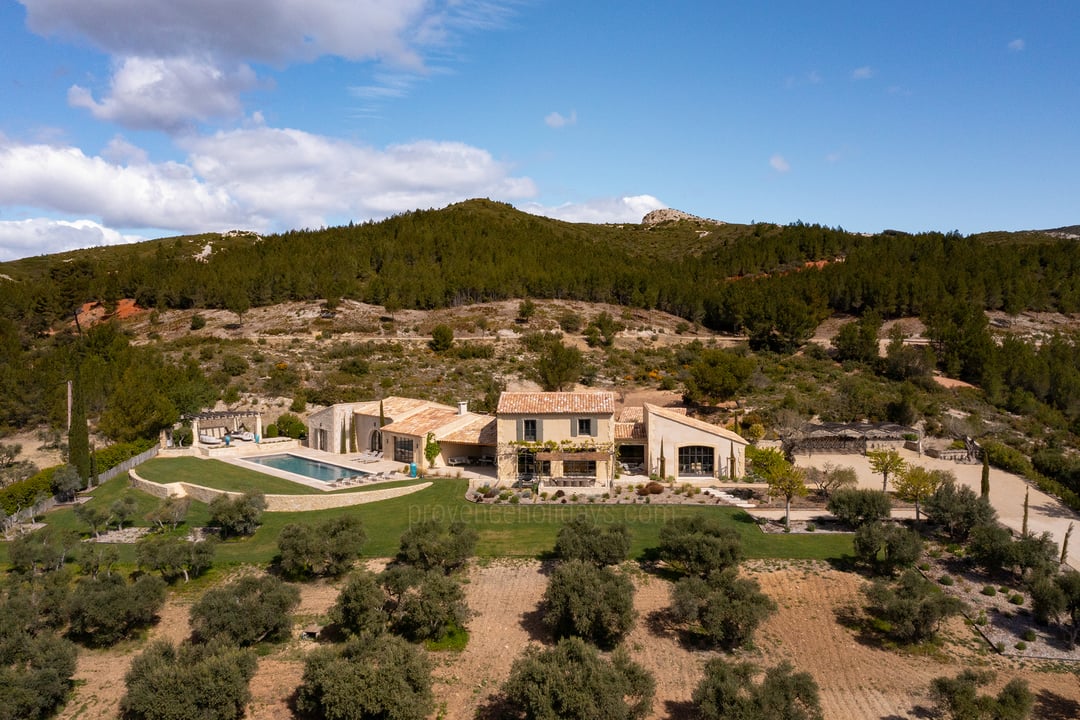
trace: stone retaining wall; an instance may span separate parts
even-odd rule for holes
[[[315,511],[364,504],[407,495],[430,487],[430,482],[409,486],[340,494],[306,495],[282,495],[274,494],[265,496],[267,512]],[[218,490],[184,482],[179,483],[159,484],[142,478],[134,471],[130,471],[129,476],[133,487],[160,498],[173,497],[190,497],[201,502],[208,503],[218,496],[241,497],[242,493]]]

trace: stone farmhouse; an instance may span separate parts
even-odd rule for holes
[[[431,440],[439,444],[439,452],[433,467],[493,466],[498,485],[534,483],[550,487],[607,488],[618,477],[658,475],[678,481],[705,484],[744,476],[746,439],[726,429],[685,415],[685,410],[648,404],[617,409],[613,392],[503,392],[494,416],[469,412],[466,402],[454,407],[428,401],[397,397],[374,401],[338,404],[312,414],[307,421],[309,447],[331,453],[360,454],[427,468],[424,450]]]

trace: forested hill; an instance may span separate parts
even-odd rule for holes
[[[140,306],[169,308],[218,307],[236,311],[291,300],[351,298],[394,308],[433,308],[515,297],[568,298],[662,309],[718,330],[748,331],[755,340],[782,349],[800,341],[830,311],[861,313],[870,308],[884,316],[919,315],[943,307],[1080,311],[1080,256],[1075,239],[1035,233],[963,236],[953,233],[859,235],[816,225],[743,225],[684,220],[649,226],[573,224],[527,214],[500,203],[474,199],[441,210],[409,212],[384,221],[263,237],[204,235],[31,258],[0,265],[0,316],[14,320],[24,334],[37,334],[70,317],[74,307],[94,299],[109,305],[124,297],[134,297]],[[196,258],[210,243],[209,257]]]

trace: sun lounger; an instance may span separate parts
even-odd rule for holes
[[[447,464],[451,466],[463,466],[469,464],[469,458],[465,456],[455,456],[451,457],[447,460]]]
[[[213,436],[207,435],[199,435],[199,443],[206,445],[216,445],[221,444],[222,440]]]

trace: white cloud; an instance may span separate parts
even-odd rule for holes
[[[130,143],[121,136],[116,136],[110,141],[102,152],[102,156],[107,160],[117,165],[140,164],[146,164],[148,161],[148,156],[145,150]]]
[[[577,117],[576,110],[572,110],[568,116],[564,116],[558,112],[552,112],[543,119],[549,127],[557,129],[570,125],[575,125],[577,121]]]
[[[452,50],[457,36],[469,30],[495,28],[508,16],[507,4],[491,0],[228,0],[120,0],[73,2],[69,0],[19,0],[26,6],[28,27],[36,33],[90,43],[114,57],[116,69],[107,97],[95,102],[92,91],[75,85],[69,93],[70,104],[90,110],[97,117],[133,127],[175,130],[196,120],[240,114],[239,93],[254,86],[255,76],[248,64],[259,63],[279,67],[331,55],[352,61],[373,61],[384,67],[428,72],[426,57]]]
[[[28,25],[36,34],[86,39],[101,49],[117,56],[160,57],[211,56],[248,59],[270,64],[309,61],[326,54],[353,60],[387,58],[402,64],[415,64],[419,60],[409,45],[411,31],[440,11],[423,0],[350,0],[229,0],[110,0],[106,2],[72,2],[68,0],[21,0],[26,7]]]
[[[875,74],[875,71],[869,66],[863,66],[853,70],[850,77],[854,80],[864,80],[872,78]]]
[[[136,235],[124,235],[87,219],[71,221],[35,218],[16,221],[0,221],[0,262],[35,255],[58,253],[74,249],[134,242],[147,239]]]
[[[786,173],[790,171],[790,165],[786,159],[780,154],[773,154],[769,160],[769,164],[772,169],[779,173]]]
[[[556,206],[546,206],[533,202],[520,204],[518,208],[526,212],[571,222],[590,223],[638,223],[645,215],[654,210],[666,208],[666,204],[650,194],[649,195],[597,198],[581,203],[566,203]]]
[[[1024,39],[1020,38],[1016,38],[1008,43],[1008,49],[1012,51],[1017,52],[1021,51],[1025,49],[1025,43]]]
[[[192,233],[240,226],[262,231],[321,226],[350,219],[375,219],[418,208],[439,207],[474,196],[516,201],[536,194],[536,188],[529,178],[512,176],[510,167],[493,159],[488,151],[461,143],[426,140],[379,149],[295,130],[255,126],[205,137],[187,137],[183,142],[189,154],[187,162],[150,163],[127,141],[113,140],[102,157],[89,157],[77,148],[46,145],[22,145],[0,140],[0,205],[41,209],[41,213],[100,218],[103,225],[116,228],[158,228]]]
[[[156,164],[138,163],[121,166],[102,157],[89,157],[77,148],[46,145],[0,144],[0,206],[13,205],[46,209],[71,215],[100,217],[105,225],[116,227],[151,227],[191,229],[228,224],[242,215],[224,189],[211,187],[196,178],[190,167],[174,162]]]
[[[191,121],[223,117],[235,117],[243,114],[238,94],[254,87],[257,83],[254,71],[245,64],[229,74],[204,61],[186,57],[164,59],[160,58],[128,57],[123,60],[115,70],[111,80],[109,95],[100,101],[95,101],[89,89],[76,85],[69,88],[68,101],[72,106],[88,109],[96,119],[118,122],[128,127],[142,129],[179,130]]]
[[[377,218],[416,208],[438,207],[470,197],[486,196],[509,200],[532,196],[536,191],[531,179],[511,177],[507,166],[494,160],[487,151],[461,143],[426,140],[379,149],[289,129],[257,128],[225,132],[186,141],[192,168],[212,186],[227,188],[231,197],[250,213],[276,225],[312,227],[337,217]]]

